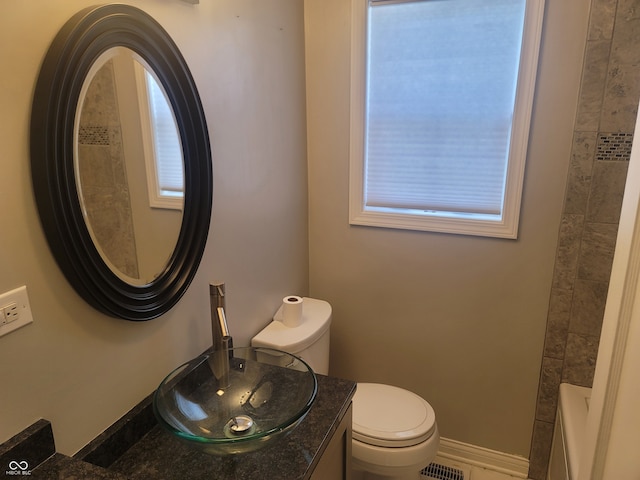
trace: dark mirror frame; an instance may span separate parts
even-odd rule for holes
[[[90,7],[79,12],[66,23],[55,38],[44,59],[35,89],[32,109],[30,138],[31,170],[35,198],[44,232],[55,259],[69,282],[86,301],[100,311],[114,317],[137,321],[156,318],[171,309],[185,292],[195,275],[205,248],[210,222],[212,203],[212,175],[211,152],[205,116],[193,78],[179,50],[167,33],[152,17],[135,7],[114,4]],[[138,287],[122,280],[106,265],[91,238],[80,203],[76,181],[74,153],[76,111],[83,83],[93,63],[104,51],[117,46],[127,47],[140,56],[154,71],[167,94],[174,111],[182,144],[185,173],[185,190],[183,220],[176,247],[164,271],[149,284]]]

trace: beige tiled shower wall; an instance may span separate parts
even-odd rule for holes
[[[632,139],[640,93],[640,0],[592,0],[590,21],[566,193],[553,278],[530,459],[529,478],[536,480],[545,480],[549,458],[560,383],[565,382],[588,387],[592,386],[598,347]]]
[[[85,94],[82,106],[78,134],[78,155],[77,160],[81,186],[81,201],[91,232],[101,253],[116,269],[132,278],[139,278],[131,200],[124,153],[113,63],[110,59],[96,72]]]

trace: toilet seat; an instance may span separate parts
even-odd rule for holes
[[[358,383],[357,389],[353,399],[353,438],[367,444],[382,447],[407,447],[416,445],[425,441],[431,437],[436,429],[435,412],[428,402],[412,392],[396,387],[388,385],[369,383]]]

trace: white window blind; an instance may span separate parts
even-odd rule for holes
[[[183,163],[181,144],[172,110],[162,90],[153,76],[146,70],[146,81],[153,140],[153,148],[155,160],[157,186],[159,190],[158,195],[162,196],[183,198],[184,188]]]
[[[516,238],[527,142],[545,0],[352,0],[354,21],[352,31],[352,118],[350,223],[355,224]]]
[[[524,16],[524,0],[446,0],[403,3],[372,2],[369,19],[369,56],[366,146],[366,206],[385,207],[431,211],[472,213],[501,215]]]

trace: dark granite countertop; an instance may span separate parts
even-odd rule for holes
[[[140,440],[109,466],[109,470],[119,473],[132,480],[145,479],[171,480],[188,478],[193,480],[204,479],[274,479],[281,480],[308,479],[342,418],[348,408],[355,390],[355,382],[318,375],[318,395],[311,409],[303,421],[287,436],[258,451],[227,457],[211,456],[183,443],[156,425]]]
[[[126,476],[117,473],[62,454],[56,453],[30,473],[31,478],[39,479],[54,480],[127,480]]]
[[[55,480],[82,480],[86,479],[97,480],[127,480],[125,476],[62,454],[56,453],[51,422],[41,419],[10,439],[0,445],[0,475],[4,474],[8,478],[23,478],[27,476],[32,479]]]
[[[40,420],[0,446],[0,468],[8,475],[27,475],[36,479],[149,480],[198,479],[236,480],[249,479],[300,480],[309,478],[348,408],[356,387],[356,382],[318,375],[318,393],[314,403],[304,420],[287,436],[258,451],[227,457],[211,456],[181,442],[158,425],[152,412],[151,394],[72,458],[56,452],[51,425],[47,420]]]

